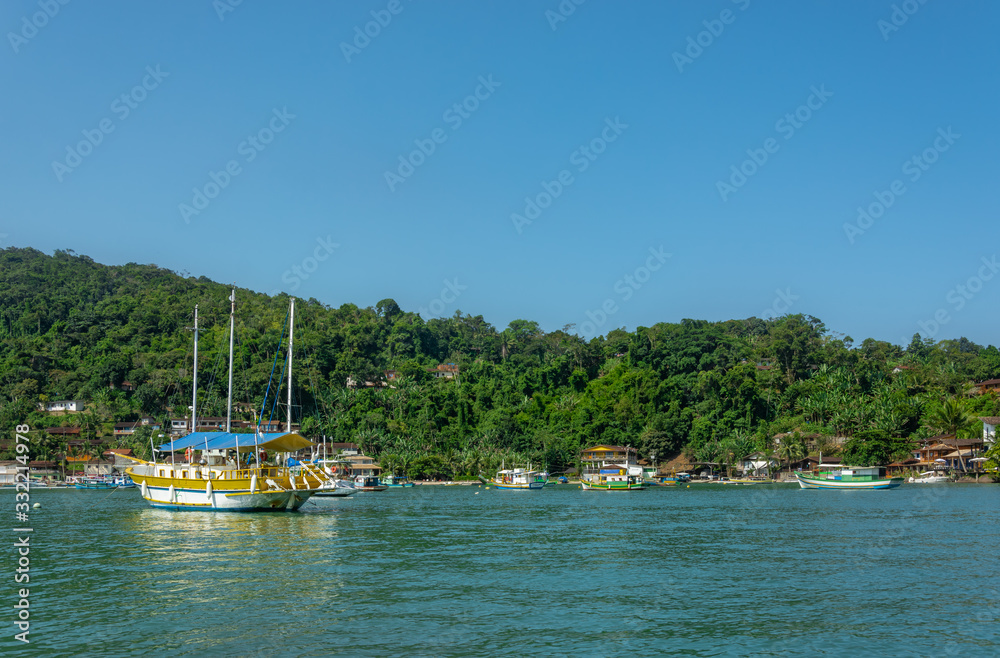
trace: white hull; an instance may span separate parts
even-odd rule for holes
[[[352,486],[344,486],[338,483],[331,481],[318,488],[313,495],[320,497],[345,497],[356,493],[360,490]]]
[[[591,483],[585,480],[581,480],[581,486],[582,490],[615,491],[624,491],[641,490],[646,488],[649,486],[644,483],[639,483],[621,484],[621,486],[612,486],[596,484]]]
[[[538,490],[543,488],[545,483],[543,482],[515,483],[510,483],[498,482],[490,479],[489,484],[497,489],[520,490]]]
[[[215,491],[210,494],[203,489],[181,489],[143,486],[142,491],[143,497],[155,508],[227,511],[294,511],[306,502],[316,491],[315,489],[257,491],[252,493],[248,490],[242,491]]]

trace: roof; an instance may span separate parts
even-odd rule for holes
[[[989,416],[985,417],[979,417],[979,420],[987,424],[994,425],[1000,425],[1000,417],[994,416]]]
[[[954,445],[947,445],[942,443],[938,443],[933,445],[922,448],[922,450],[950,450],[954,449]]]
[[[968,447],[979,446],[983,444],[983,440],[981,439],[964,439],[960,440],[950,439],[946,439],[930,446],[926,446],[920,449],[938,450],[945,449],[953,449],[957,447]]]
[[[842,463],[842,458],[837,456],[823,456],[823,465],[838,465]],[[811,462],[819,463],[819,457],[808,455],[801,459],[792,461],[791,463],[800,463],[808,461]]]
[[[50,434],[79,434],[81,430],[79,427],[53,427],[51,428],[46,428],[45,431]]]
[[[191,447],[195,449],[221,450],[234,449],[240,452],[247,452],[252,451],[256,448],[280,452],[294,452],[303,448],[314,446],[314,443],[296,433],[287,433],[283,432],[255,434],[251,433],[241,434],[221,432],[195,432],[171,442],[162,445],[157,449],[167,452],[181,450]]]
[[[131,456],[134,452],[130,449],[124,448],[115,448],[107,450],[102,454],[106,455],[110,454],[127,455]]]
[[[582,452],[605,451],[613,451],[617,452],[628,451],[636,451],[636,449],[631,447],[620,446],[612,445],[606,445],[602,444],[586,449]]]
[[[1000,385],[1000,379],[989,379],[991,380],[987,380],[980,382],[979,381],[976,385],[978,386],[991,385]]]
[[[331,450],[351,450],[355,451],[358,450],[358,445],[355,443],[341,443],[337,442],[333,443],[328,442],[324,444]]]

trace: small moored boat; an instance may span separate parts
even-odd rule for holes
[[[483,483],[492,485],[499,489],[522,490],[538,490],[543,488],[547,481],[547,474],[522,468],[499,470],[495,476],[489,479],[480,475],[480,479]]]
[[[606,465],[600,472],[581,479],[581,486],[583,490],[628,491],[645,489],[648,485],[640,476],[628,474],[629,470],[626,465],[610,466]]]
[[[413,482],[410,482],[406,476],[389,475],[382,483],[389,488],[402,488],[415,486]]]
[[[883,475],[883,469],[876,467],[845,467],[826,471],[816,471],[812,473],[806,473],[796,472],[796,477],[801,488],[806,489],[886,489],[895,488],[901,485],[904,479],[900,477],[888,478]]]
[[[377,476],[369,475],[360,475],[355,478],[354,483],[355,489],[362,491],[383,491],[388,488],[386,485],[382,484]]]
[[[923,473],[922,473],[917,477],[909,477],[909,483],[944,483],[951,482],[952,478],[942,473],[935,471],[928,471]]]
[[[75,489],[94,490],[108,490],[120,488],[135,488],[136,484],[127,475],[114,477],[102,476],[84,477],[78,480],[75,485]]]

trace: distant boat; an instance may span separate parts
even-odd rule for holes
[[[609,467],[602,468],[600,472],[591,475],[589,479],[581,479],[581,486],[583,490],[626,491],[641,490],[648,487],[647,483],[642,480],[641,476],[629,475],[627,467],[623,466],[619,468]]]
[[[878,467],[846,467],[833,470],[808,474],[799,472],[795,474],[801,488],[806,489],[845,489],[854,490],[887,489],[899,487],[905,480],[901,477],[887,478],[882,475],[882,470]]]
[[[649,486],[644,480],[644,468],[638,464],[636,449],[630,446],[607,445],[603,444],[583,450],[581,458],[583,469],[581,476],[581,487],[585,490],[642,490]]]
[[[136,484],[127,476],[108,477],[106,476],[94,476],[92,477],[84,477],[78,480],[75,485],[75,489],[95,489],[108,490],[120,488],[135,488]]]
[[[300,462],[301,467],[307,471],[318,470],[323,480],[313,495],[321,497],[344,497],[352,495],[361,490],[355,487],[352,480],[340,478],[339,475],[343,475],[347,472],[343,467],[344,462],[334,460],[316,459]]]
[[[354,481],[354,488],[361,491],[383,491],[387,489],[387,485],[382,484],[377,476],[369,475],[370,476],[358,475]]]
[[[734,485],[771,484],[773,481],[771,479],[759,476],[752,476],[754,477],[738,478],[724,478],[720,480],[721,484]]]
[[[389,475],[383,482],[383,484],[390,488],[402,488],[415,486],[414,482],[410,482],[406,476]]]
[[[547,473],[521,468],[513,469],[500,469],[494,477],[488,479],[483,476],[479,477],[483,483],[492,485],[499,489],[516,490],[538,490],[543,488],[547,481]]]
[[[352,495],[360,491],[352,484],[346,481],[329,479],[321,483],[312,496],[325,497],[344,497]]]
[[[909,483],[944,483],[951,482],[953,478],[935,471],[928,471],[923,473],[922,473],[917,477],[909,477]]]

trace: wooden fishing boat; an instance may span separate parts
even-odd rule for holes
[[[582,490],[624,491],[643,490],[649,485],[639,476],[629,475],[627,467],[604,467],[599,473],[593,474],[587,479],[581,479]]]
[[[904,478],[900,477],[889,478],[884,476],[883,469],[876,467],[845,467],[824,471],[818,469],[811,473],[796,472],[796,477],[801,488],[806,489],[830,489],[853,490],[888,489],[895,488],[903,484]]]
[[[522,468],[514,469],[501,469],[493,477],[488,479],[480,475],[480,481],[500,489],[509,490],[541,490],[547,482],[546,474],[541,472]]]

